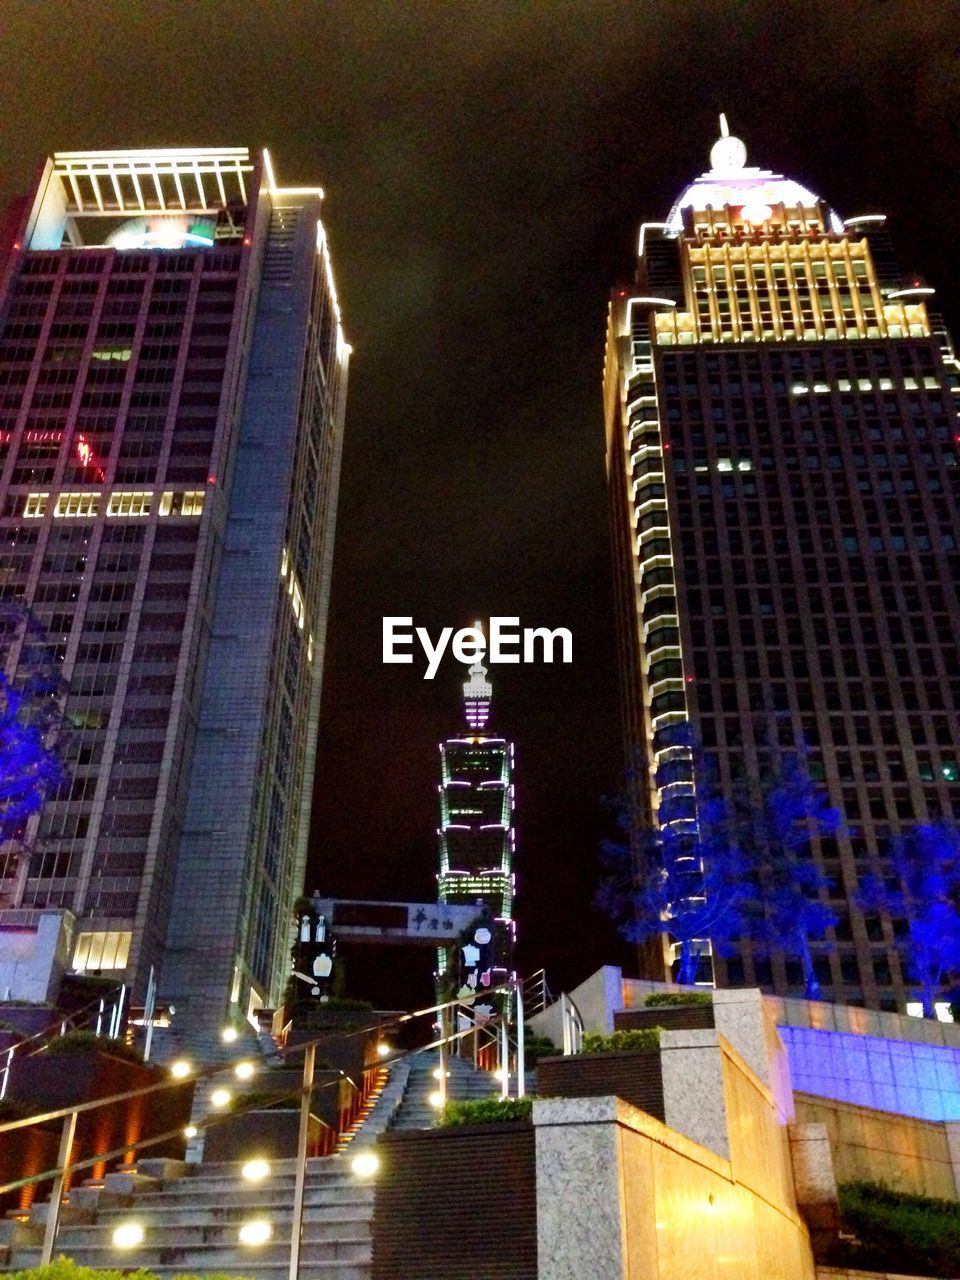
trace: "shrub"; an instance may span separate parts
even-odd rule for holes
[[[662,1027],[615,1031],[609,1035],[602,1035],[595,1033],[584,1034],[581,1052],[588,1054],[612,1052],[651,1051],[659,1049]]]
[[[529,1120],[532,1112],[533,1097],[528,1096],[521,1098],[486,1098],[448,1102],[439,1119],[439,1127],[455,1127]]]
[[[143,1270],[103,1270],[79,1265],[62,1255],[53,1262],[27,1270],[8,1273],[11,1280],[157,1280],[153,1273]],[[206,1273],[202,1280],[249,1280],[249,1278],[232,1274],[228,1275],[221,1273]],[[187,1273],[173,1276],[170,1280],[198,1280],[198,1276]]]
[[[103,1036],[98,1036],[95,1032],[87,1030],[74,1030],[50,1040],[46,1045],[45,1053],[57,1055],[91,1051],[98,1051],[105,1054],[139,1064],[143,1063],[142,1053],[135,1046],[129,1045],[124,1041]]]
[[[558,1052],[553,1042],[547,1037],[532,1033],[524,1036],[524,1048],[525,1066],[529,1068],[536,1065],[539,1058],[554,1055]]]
[[[647,997],[644,1002],[645,1008],[709,1005],[713,1002],[710,994],[705,992],[663,992],[653,994]]]
[[[21,1039],[27,1038],[21,1028],[10,1022],[0,1018],[0,1032],[8,1032],[14,1034]]]
[[[857,1237],[853,1242],[841,1241],[831,1253],[830,1262],[865,1270],[887,1270],[891,1259],[896,1257],[898,1270],[917,1275],[938,1276],[957,1275],[960,1255],[960,1203],[895,1191],[877,1182],[851,1182],[839,1185],[839,1200],[843,1229]]]

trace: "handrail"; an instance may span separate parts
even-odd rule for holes
[[[78,1115],[120,1102],[185,1084],[185,1078],[170,1077],[137,1089],[0,1124],[0,1135],[63,1118],[63,1123],[57,1167],[0,1187],[0,1195],[45,1181],[53,1181],[41,1253],[41,1264],[51,1260],[59,1225],[63,1188],[67,1174],[110,1162],[148,1148],[183,1133],[181,1128],[126,1144],[109,1152],[99,1152],[75,1164],[70,1158]],[[327,1029],[316,1037],[285,1048],[278,1056],[284,1059],[304,1053],[303,1083],[300,1089],[280,1092],[270,1104],[299,1094],[301,1098],[296,1180],[291,1245],[290,1275],[296,1276],[299,1263],[300,1237],[305,1179],[309,1102],[313,1094],[345,1080],[358,1093],[363,1091],[343,1069],[337,1069],[338,1075],[314,1090],[315,1048],[331,1038],[349,1038],[401,1024],[429,1014],[441,1012],[441,1028],[445,1028],[447,1010],[454,1006],[472,1006],[476,997],[465,1000],[458,998],[350,1030]],[[396,1063],[439,1047],[443,1065],[446,1047],[476,1033],[478,1024],[457,1032],[444,1033],[428,1044],[394,1057]],[[506,1067],[508,1008],[484,1021],[483,1029],[500,1026],[501,1062]],[[192,1072],[194,1082],[222,1074],[249,1058],[244,1057],[232,1062],[204,1066]],[[253,1110],[253,1105],[206,1117],[196,1128],[204,1131],[247,1110]],[[479,994],[485,998],[500,991],[512,991],[512,982]],[[440,1095],[445,1096],[445,1077],[441,1070]],[[522,1074],[522,1047],[518,1051],[518,1069]],[[506,1071],[503,1077],[504,1097],[508,1091]],[[522,1001],[518,1001],[518,1016],[522,1018]],[[524,1090],[518,1074],[518,1093]]]
[[[0,1123],[0,1135],[33,1125],[64,1118],[70,1114],[94,1110],[136,1097],[143,1096],[165,1089],[184,1085],[185,1081],[171,1076],[153,1084],[49,1112]],[[416,1017],[441,1010],[455,1004],[469,1003],[464,1001],[449,1001],[440,1004],[350,1030],[326,1029],[316,1037],[278,1051],[280,1058],[293,1057],[311,1047],[316,1048],[332,1038],[347,1039],[408,1021]],[[240,1063],[250,1061],[248,1054],[225,1063],[202,1066],[191,1072],[190,1080],[204,1080],[232,1070]]]

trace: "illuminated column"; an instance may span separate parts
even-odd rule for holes
[[[441,973],[456,960],[458,980],[465,992],[501,982],[512,970],[514,926],[512,921],[514,832],[513,827],[512,744],[488,730],[492,690],[485,667],[479,661],[471,666],[463,688],[463,731],[441,744],[439,899],[444,902],[476,904],[482,923],[468,943],[464,955],[453,957],[443,948],[439,956]]]

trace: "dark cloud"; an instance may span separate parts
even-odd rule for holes
[[[590,911],[603,793],[617,785],[620,752],[605,516],[600,388],[607,288],[630,273],[637,223],[664,215],[686,180],[704,169],[721,108],[757,163],[795,175],[848,215],[878,208],[889,213],[903,264],[930,278],[956,317],[955,227],[958,191],[954,125],[958,112],[958,5],[894,0],[560,2],[296,3],[162,0],[41,4],[6,0],[0,12],[0,73],[7,88],[0,179],[4,196],[26,187],[36,161],[52,149],[183,144],[269,144],[284,182],[321,181],[346,323],[355,346],[320,749],[311,882],[336,891],[399,896],[432,891],[435,856],[437,740],[456,724],[459,676],[448,663],[430,684],[414,668],[380,666],[380,616],[404,613],[433,628],[493,612],[574,629],[575,666],[495,670],[497,724],[518,741],[519,916],[525,968],[546,962],[555,979],[576,977],[616,950],[609,928]]]

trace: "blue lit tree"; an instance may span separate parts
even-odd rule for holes
[[[22,605],[8,603],[0,607],[0,666],[8,661],[13,648],[17,646],[17,674],[13,681],[0,671],[0,843],[22,838],[27,820],[40,810],[46,797],[69,779],[60,754],[65,725],[63,710],[66,686],[51,655],[42,627]]]
[[[820,999],[821,993],[812,956],[811,941],[823,938],[826,930],[837,923],[836,913],[821,899],[831,885],[813,856],[812,838],[834,836],[842,826],[839,811],[829,805],[826,793],[809,775],[805,748],[776,753],[773,765],[760,780],[759,796],[742,804],[745,843],[752,849],[757,894],[750,911],[750,932],[755,945],[768,953],[778,951],[797,958],[802,969],[806,999]]]
[[[926,1018],[936,1018],[936,1001],[954,994],[960,975],[960,914],[957,904],[960,893],[960,832],[954,824],[941,823],[919,825],[892,838],[887,877],[872,875],[862,879],[857,901],[861,909],[888,915],[893,921],[905,921],[906,929],[897,942],[906,972],[913,981]]]
[[[611,806],[625,838],[605,841],[600,849],[604,872],[594,903],[611,917],[627,940],[640,943],[669,933],[681,947],[677,981],[689,985],[695,981],[700,952],[708,939],[721,954],[730,950],[744,927],[744,910],[749,895],[747,866],[728,808],[712,787],[710,773],[702,754],[691,750],[688,757],[675,763],[686,779],[694,779],[693,793],[664,803],[658,815],[659,826],[644,822],[629,775],[626,794]],[[658,770],[658,783],[670,782],[668,765]]]

